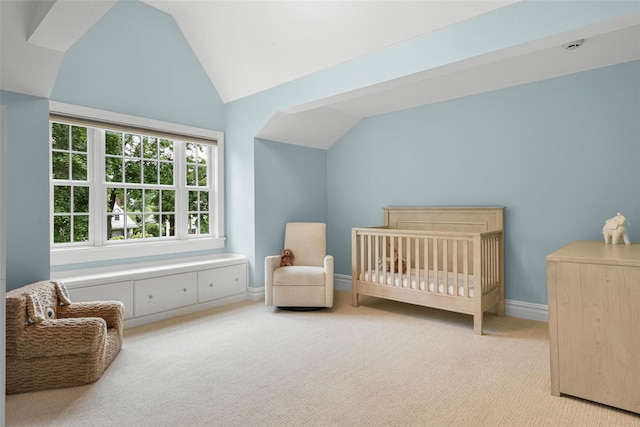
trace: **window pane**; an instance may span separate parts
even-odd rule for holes
[[[57,123],[52,123],[52,148],[56,149],[69,150],[69,126],[65,124]]]
[[[118,225],[120,220],[121,222],[122,215],[107,215],[107,240],[124,240],[123,227]]]
[[[156,159],[158,154],[157,149],[157,139],[152,137],[143,137],[143,157],[149,159]]]
[[[196,186],[196,169],[195,165],[188,165],[186,169],[187,169],[186,174],[186,184],[190,186]]]
[[[197,150],[198,158],[197,160],[199,164],[206,164],[207,162],[208,147],[206,145],[198,144],[197,145]]]
[[[142,212],[142,189],[131,189],[127,191],[127,197],[126,208],[127,214],[133,213],[137,213]]]
[[[136,135],[129,134],[125,134],[124,139],[124,155],[132,157],[141,157],[140,149],[141,145],[141,140],[140,136]]]
[[[189,199],[188,210],[191,211],[197,211],[198,209],[198,192],[196,191],[189,191]]]
[[[207,167],[205,166],[198,166],[197,172],[198,174],[198,185],[201,186],[207,186]]]
[[[72,150],[77,151],[83,152],[87,152],[87,129],[84,127],[72,126]]]
[[[201,191],[200,194],[200,211],[208,211],[209,209],[209,192],[205,191]]]
[[[87,168],[88,170],[87,161],[87,155],[83,154],[77,154],[73,153],[72,156],[72,179],[74,180],[87,181]]]
[[[160,163],[160,184],[165,185],[173,185],[174,183],[173,163],[166,163],[162,162],[164,163]]]
[[[173,160],[174,158],[174,146],[173,141],[168,140],[164,139],[160,139],[160,149],[159,156],[160,160]]]
[[[121,202],[124,198],[124,190],[117,188],[107,188],[107,212],[113,212],[117,204],[118,208],[116,209],[123,209],[120,205]]]
[[[142,228],[143,218],[141,214],[134,215],[127,215],[127,219],[129,231],[128,237],[132,239],[139,239],[143,238],[143,230]]]
[[[80,215],[78,216],[74,216],[74,242],[81,242],[89,240],[89,215]]]
[[[151,161],[144,161],[143,165],[144,169],[144,184],[158,184],[158,173],[157,162]]]
[[[74,187],[74,199],[73,212],[78,213],[89,213],[89,196],[90,194],[89,187]]]
[[[145,232],[147,237],[160,237],[160,227],[159,223],[160,219],[160,216],[156,214],[155,215],[147,215],[145,221]]]
[[[69,179],[69,154],[60,152],[52,152],[52,165],[53,179]]]
[[[122,145],[123,141],[121,132],[106,131],[105,136],[105,153],[113,155],[122,155],[123,150]]]
[[[200,234],[208,234],[209,232],[209,216],[206,214],[200,214]]]
[[[196,234],[198,225],[197,224],[197,215],[195,214],[189,214],[189,219],[188,234]]]
[[[197,151],[196,144],[191,143],[187,143],[186,146],[186,161],[190,163],[196,163],[197,161]]]
[[[141,183],[141,161],[135,160],[125,160],[125,181],[123,182],[130,183]]]
[[[145,200],[145,207],[144,212],[158,212],[160,207],[159,199],[159,195],[160,191],[158,190],[145,190],[144,194]]]
[[[54,186],[54,212],[59,213],[71,213],[71,186]]]
[[[122,160],[121,158],[107,157],[105,160],[105,180],[108,182],[123,182],[123,173]]]
[[[165,212],[174,212],[175,210],[175,191],[171,190],[163,190],[162,193],[162,203],[161,210]]]
[[[71,241],[71,220],[70,216],[54,216],[54,243],[67,243]]]
[[[175,216],[173,215],[162,215],[162,230],[163,236],[174,236],[175,234]]]

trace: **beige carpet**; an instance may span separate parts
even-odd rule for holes
[[[547,323],[485,315],[486,336],[473,335],[472,317],[372,298],[363,298],[361,308],[350,306],[350,293],[337,291],[334,309],[311,312],[287,312],[257,303],[245,302],[125,331],[125,343],[121,353],[99,381],[87,386],[6,396],[6,426],[507,426],[640,426],[638,415],[570,397],[550,396]]]

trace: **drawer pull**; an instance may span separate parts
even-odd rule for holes
[[[183,288],[183,292],[187,292],[187,288]]]
[[[210,283],[209,286],[210,287],[212,288],[213,287],[213,283]]]
[[[153,295],[149,295],[148,298],[149,299],[153,299]]]

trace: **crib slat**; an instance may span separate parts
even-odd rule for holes
[[[398,236],[398,255],[394,252],[393,252],[392,264],[395,269],[398,276],[398,284],[401,288],[403,286],[402,279],[402,270],[403,248],[403,238]]]
[[[423,255],[424,274],[425,292],[429,292],[429,287],[428,289],[429,283],[429,240],[430,239],[427,238],[423,239]]]
[[[386,244],[387,244],[385,236],[381,236],[380,239],[380,245],[382,256],[381,255],[382,263],[383,265],[381,275],[382,273],[383,280],[382,284],[386,284],[387,276],[387,263],[386,259],[387,253]]]
[[[389,238],[390,243],[389,258],[389,264],[391,280],[390,282],[392,287],[395,285],[395,272],[393,258],[395,255],[395,239],[392,237]]]
[[[361,265],[360,271],[366,271],[369,275],[369,281],[373,281],[373,276],[371,276],[372,271],[371,270],[371,241],[372,237],[370,233],[365,236],[360,236],[360,243],[367,248],[365,253],[365,248],[360,249]]]
[[[433,265],[434,287],[434,292],[439,294],[438,277],[439,272],[438,274],[439,269],[438,262],[438,239],[434,237],[433,242]]]
[[[449,295],[448,282],[448,239],[443,239],[442,242],[443,264],[443,293]]]
[[[453,279],[454,295],[458,295],[459,294],[458,287],[459,289],[458,279],[459,281],[458,266],[458,240],[453,240],[453,247],[452,251],[453,261]]]
[[[420,284],[421,282],[420,273],[419,242],[420,239],[417,236],[414,240],[414,257],[416,288],[418,290],[420,290]],[[409,264],[408,267],[410,269],[411,264]]]
[[[464,239],[463,244],[463,270],[464,278],[463,276],[464,286],[464,290],[465,296],[470,297],[469,286],[469,267],[468,262],[469,254],[468,241]]]

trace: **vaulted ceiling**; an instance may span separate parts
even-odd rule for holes
[[[519,1],[475,1],[227,1],[141,0],[146,4],[170,14],[180,28],[225,104],[234,101],[435,31],[511,5]],[[640,59],[640,14],[636,13],[464,60],[274,113],[273,117],[256,136],[278,141],[326,149],[361,118],[618,63]],[[115,4],[117,0],[75,1],[2,1],[0,5],[2,40],[0,79],[2,89],[49,98],[64,53]],[[563,43],[582,38],[587,39],[582,48],[573,51],[560,48]]]

